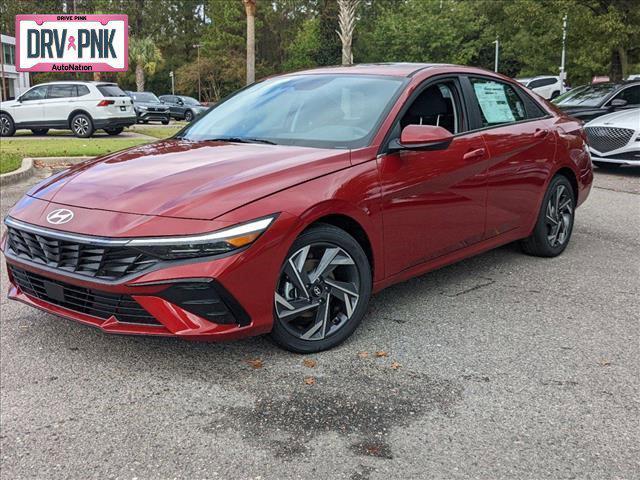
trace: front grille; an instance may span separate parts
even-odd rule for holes
[[[95,278],[114,280],[129,274],[140,272],[158,263],[160,260],[128,247],[122,246],[109,246],[58,239],[54,237],[30,232],[12,227],[8,227],[8,247],[17,257],[54,268]]]
[[[115,294],[79,287],[55,280],[43,277],[37,274],[11,266],[9,267],[15,283],[25,294],[43,301],[77,312],[107,320],[113,315],[119,322],[135,324],[154,325],[161,326],[161,324],[129,295]]]
[[[588,144],[597,151],[604,153],[624,147],[630,140],[635,130],[630,129],[609,127],[586,127],[585,129],[587,136]]]

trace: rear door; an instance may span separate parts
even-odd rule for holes
[[[391,139],[399,137],[402,127],[414,124],[442,126],[456,135],[448,148],[437,150],[408,150],[382,153],[377,159],[382,189],[386,272],[392,275],[411,267],[437,258],[481,241],[485,228],[486,174],[488,156],[482,132],[469,132],[468,116],[457,76],[428,81],[409,99],[390,134]]]
[[[475,126],[482,133],[490,156],[488,169],[487,216],[485,237],[490,238],[521,228],[527,228],[537,216],[540,198],[554,160],[556,144],[552,118],[525,93],[518,87],[491,77],[471,76],[462,80],[473,100],[472,109]]]
[[[73,110],[77,94],[77,89],[75,84],[53,84],[48,87],[46,99],[44,101],[44,118],[53,125],[64,126],[67,121],[69,116]]]

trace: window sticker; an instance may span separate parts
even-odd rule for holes
[[[488,124],[514,122],[515,120],[508,102],[505,90],[505,86],[501,84],[490,82],[483,83],[475,82],[473,86],[481,109]]]

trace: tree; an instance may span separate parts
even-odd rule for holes
[[[355,28],[356,18],[356,11],[359,4],[359,0],[338,0],[339,12],[338,20],[339,26],[338,35],[342,43],[342,65],[351,65],[353,62],[352,46],[353,34]]]
[[[154,74],[158,65],[163,59],[161,51],[156,46],[154,41],[149,37],[131,38],[129,45],[130,64],[135,65],[135,74],[136,88],[138,92],[144,91],[145,85],[145,73],[152,75]]]
[[[243,0],[246,14],[246,80],[247,85],[255,82],[255,61],[256,57],[255,48],[255,26],[256,4],[256,0]]]

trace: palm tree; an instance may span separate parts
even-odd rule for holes
[[[246,14],[246,22],[247,36],[246,43],[247,49],[246,56],[247,54],[246,79],[246,83],[251,85],[255,80],[255,24],[256,4],[256,0],[243,0]]]
[[[159,49],[150,37],[145,37],[141,38],[131,38],[129,45],[129,55],[131,63],[135,65],[136,88],[139,92],[144,91],[145,83],[145,73],[150,74],[154,73],[158,65],[162,60],[162,55]]]
[[[338,21],[339,19],[339,29],[338,34],[342,43],[342,65],[350,65],[353,63],[352,44],[353,34],[356,21],[356,11],[359,4],[360,0],[338,0],[339,12]]]

